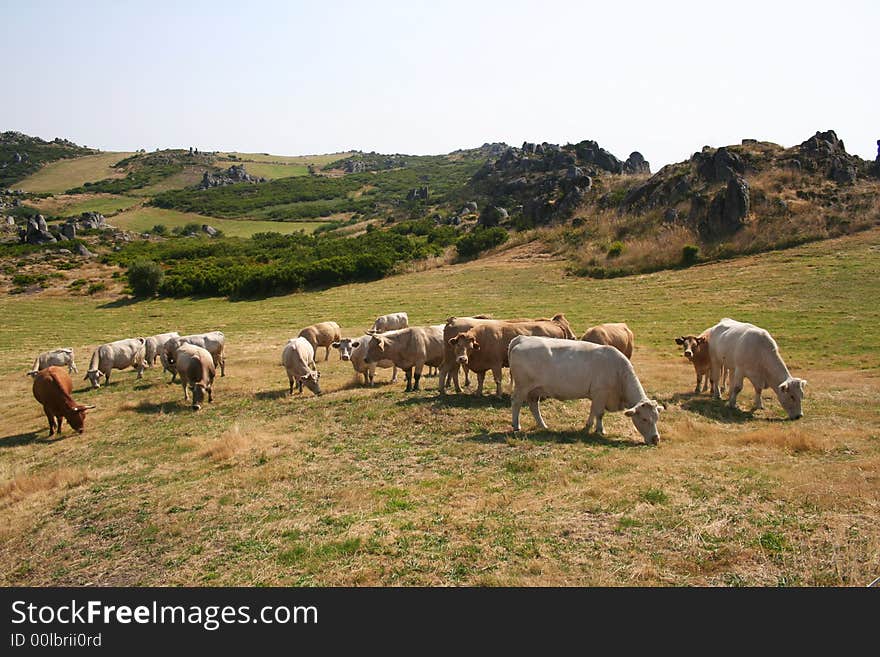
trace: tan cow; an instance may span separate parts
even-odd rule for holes
[[[100,378],[105,377],[105,384],[110,384],[111,370],[116,369],[122,370],[131,367],[136,368],[137,378],[141,380],[145,366],[144,360],[145,344],[144,338],[139,337],[103,344],[96,348],[91,357],[89,368],[83,380],[90,381],[91,386],[96,389],[100,387]]]
[[[295,383],[300,394],[304,383],[316,396],[321,394],[319,382],[320,374],[317,370],[314,350],[310,342],[301,336],[289,340],[282,352],[282,364],[285,368],[289,381],[289,394],[293,393]]]
[[[181,344],[186,343],[204,348],[211,354],[215,368],[219,366],[221,371],[221,376],[225,376],[225,334],[221,331],[213,331],[204,333],[169,338],[164,344],[161,354],[162,363],[165,370],[172,372],[172,384],[178,371],[172,367],[175,363],[174,355]]]
[[[406,377],[406,392],[418,390],[424,365],[439,367],[443,360],[443,325],[421,327],[411,327],[390,333],[373,335],[370,339],[364,360],[368,365],[389,359],[395,366],[404,370]]]
[[[325,347],[325,361],[329,360],[329,354],[333,343],[339,341],[342,337],[339,325],[336,322],[328,321],[312,325],[302,329],[297,337],[303,337],[311,344],[316,353],[319,347]]]
[[[582,341],[603,345],[613,346],[631,360],[634,346],[634,337],[633,333],[626,323],[605,323],[589,328],[581,338]]]
[[[444,359],[440,374],[440,393],[445,394],[448,372],[452,372],[454,367],[464,366],[477,374],[478,384],[475,395],[482,395],[485,373],[492,370],[496,386],[496,395],[500,398],[502,394],[502,368],[508,367],[507,352],[511,340],[518,335],[536,335],[564,339],[576,339],[564,315],[558,314],[551,319],[522,320],[502,320],[467,318],[453,318],[444,326]],[[457,392],[462,392],[456,377],[452,378]]]
[[[192,410],[200,410],[206,392],[209,403],[213,401],[212,389],[216,371],[212,354],[203,348],[189,343],[180,343],[174,355],[174,363],[182,385],[184,394],[184,399],[188,401],[187,388],[192,388]]]

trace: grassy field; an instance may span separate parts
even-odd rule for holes
[[[194,222],[200,224],[207,223],[230,236],[247,237],[260,232],[292,233],[298,231],[310,232],[327,222],[291,222],[225,219],[144,206],[113,216],[111,223],[115,226],[128,230],[141,232],[148,231],[158,224],[164,224],[169,230]]]
[[[247,164],[257,162],[296,165],[296,164],[306,166],[311,164],[318,168],[342,158],[346,157],[352,153],[337,153],[293,156],[273,155],[265,153],[257,153],[225,152],[216,154],[221,158],[227,158],[231,155],[236,157],[238,163],[244,162],[247,168]]]
[[[880,230],[685,270],[601,281],[564,277],[564,263],[511,252],[475,262],[310,293],[239,303],[210,299],[132,302],[44,296],[0,298],[0,404],[0,583],[7,585],[258,585],[865,585],[880,574],[880,353],[875,281],[880,267]],[[659,448],[644,447],[622,413],[608,414],[605,438],[582,434],[586,402],[543,402],[550,431],[536,431],[529,416],[523,433],[510,432],[509,400],[456,396],[439,399],[431,379],[425,391],[408,395],[381,370],[375,390],[355,386],[348,363],[319,360],[324,396],[286,396],[287,381],[278,359],[284,341],[315,320],[335,319],[350,336],[370,325],[376,314],[406,309],[413,323],[438,322],[453,314],[546,315],[565,311],[577,333],[600,321],[628,321],[637,338],[633,363],[648,393],[665,403]],[[94,404],[85,433],[48,441],[46,424],[24,375],[34,352],[58,345],[74,346],[81,374],[96,343],[173,329],[183,332],[222,328],[228,339],[227,376],[216,381],[214,402],[195,415],[155,369],[138,382],[132,372],[115,373],[112,385],[94,392],[77,376],[75,399]],[[809,380],[802,421],[789,423],[769,391],[763,412],[731,411],[704,395],[693,395],[693,370],[680,356],[671,338],[709,326],[725,315],[757,323],[772,331],[793,374]]]
[[[219,160],[217,166],[226,167],[236,164],[244,164],[246,170],[250,175],[274,179],[298,176],[308,175],[308,167],[306,164],[294,163],[272,162],[242,162],[238,160]]]
[[[83,212],[92,211],[101,213],[105,215],[129,208],[142,202],[142,199],[135,198],[128,196],[109,194],[87,194],[85,195],[57,195],[42,199],[28,201],[29,205],[33,205],[45,214],[65,216],[77,215]]]
[[[99,154],[58,161],[48,164],[35,173],[19,183],[14,184],[15,189],[22,189],[29,192],[39,192],[60,193],[83,184],[108,178],[125,177],[113,170],[113,165],[125,158],[134,154],[127,152],[105,152]]]

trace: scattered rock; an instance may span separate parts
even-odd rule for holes
[[[205,189],[245,182],[250,183],[261,183],[266,182],[266,178],[252,176],[246,172],[244,165],[232,165],[226,171],[213,174],[205,171],[202,180],[198,187],[200,189]]]
[[[202,224],[201,228],[203,232],[207,234],[211,237],[215,237],[219,234],[217,230],[211,226],[207,224]]]
[[[20,242],[35,245],[50,243],[54,243],[58,240],[49,232],[44,216],[38,214],[34,217],[28,218],[26,226],[20,230],[19,234]]]
[[[427,201],[429,197],[429,189],[426,185],[418,188],[414,188],[409,191],[406,198],[407,201],[419,200],[423,200]]]

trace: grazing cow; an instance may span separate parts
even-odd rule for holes
[[[397,367],[405,370],[406,382],[406,392],[419,390],[420,379],[424,366],[439,366],[443,359],[443,325],[421,327],[411,327],[389,333],[372,335],[368,344],[365,359],[366,364],[378,363],[383,360],[389,360]]]
[[[105,384],[110,384],[111,370],[116,369],[122,370],[133,366],[137,371],[137,378],[141,380],[145,366],[144,360],[145,344],[144,338],[137,338],[125,339],[101,345],[95,349],[91,358],[88,371],[83,379],[90,381],[92,388],[96,389],[100,387],[100,378],[105,376]]]
[[[305,338],[316,352],[319,347],[325,347],[325,361],[329,360],[329,355],[332,344],[342,339],[340,327],[336,322],[328,321],[309,326],[301,330],[298,336]]]
[[[613,346],[631,360],[634,346],[634,337],[633,333],[626,323],[606,323],[589,328],[580,340],[596,344]]]
[[[590,432],[594,422],[597,434],[604,434],[603,416],[606,411],[624,410],[648,445],[660,442],[657,424],[662,406],[647,397],[630,361],[614,347],[581,341],[574,341],[534,336],[517,336],[510,342],[509,359],[514,388],[512,395],[512,424],[515,431],[520,430],[519,415],[522,404],[527,401],[535,420],[541,428],[548,428],[540,413],[539,400],[545,397],[566,400],[588,398],[592,400],[585,431]]]
[[[207,393],[209,402],[213,401],[212,389],[216,371],[213,356],[204,348],[188,343],[181,343],[175,353],[174,363],[182,385],[184,394],[184,399],[188,401],[187,388],[192,388],[192,410],[199,410],[204,400],[205,393]]]
[[[368,333],[384,333],[393,330],[403,329],[408,327],[408,316],[406,312],[398,312],[381,316],[377,318]]]
[[[79,404],[72,399],[72,381],[68,373],[62,367],[50,366],[40,370],[35,374],[32,389],[34,397],[42,405],[49,423],[49,435],[53,436],[56,430],[60,433],[63,418],[67,419],[70,426],[79,433],[83,433],[86,410],[95,408],[95,406]]]
[[[714,398],[720,398],[720,388],[719,384],[722,368],[731,370],[729,408],[736,408],[737,395],[741,392],[745,377],[750,380],[755,390],[754,410],[763,408],[760,394],[764,388],[772,388],[790,419],[799,419],[802,415],[802,402],[806,380],[792,377],[779,352],[777,343],[767,331],[752,324],[739,322],[729,318],[725,318],[708,330],[708,337],[713,393]]]
[[[77,367],[74,361],[74,350],[71,348],[58,348],[39,354],[35,359],[31,369],[27,374],[32,377],[36,375],[39,371],[51,366],[66,366],[68,369],[68,373],[78,373]]]
[[[397,368],[391,360],[382,360],[376,363],[366,364],[365,359],[367,347],[372,335],[366,334],[358,338],[344,338],[331,345],[339,351],[341,361],[350,361],[355,372],[364,376],[364,385],[373,386],[376,367],[388,368],[393,367],[391,382],[395,383],[397,379]]]
[[[315,353],[311,343],[305,337],[298,337],[289,340],[283,349],[282,356],[282,363],[286,370],[290,385],[289,393],[292,394],[295,381],[300,394],[304,383],[316,396],[321,394],[319,383],[320,374],[317,370],[315,359]]]
[[[145,340],[145,362],[148,367],[152,368],[155,364],[156,359],[162,354],[165,343],[172,338],[178,338],[181,336],[176,332],[169,332],[147,337]],[[163,368],[165,364],[163,361]]]
[[[478,385],[474,395],[482,395],[485,373],[491,370],[496,383],[496,396],[500,398],[502,394],[502,367],[508,367],[507,353],[510,342],[516,335],[539,335],[563,339],[574,339],[574,335],[564,315],[558,314],[551,319],[521,320],[490,320],[471,318],[455,318],[444,327],[444,359],[440,377],[440,393],[444,395],[448,377],[445,375],[456,366],[464,366],[477,374]],[[457,381],[457,377],[453,377],[457,393],[461,391]]]
[[[163,360],[163,366],[168,370],[170,365],[174,365],[174,355],[181,344],[186,343],[204,348],[211,354],[215,368],[219,366],[221,370],[221,376],[225,376],[225,335],[220,331],[213,331],[205,333],[190,335],[168,339],[165,343],[162,350]],[[172,373],[171,383],[175,382],[176,369],[171,369]]]

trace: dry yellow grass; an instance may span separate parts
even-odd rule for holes
[[[134,154],[127,152],[105,152],[94,155],[90,155],[77,158],[61,160],[47,164],[38,171],[14,186],[29,192],[41,192],[60,193],[72,188],[80,186],[87,182],[92,182],[109,178],[120,178],[125,176],[124,172],[117,172],[112,165]]]

